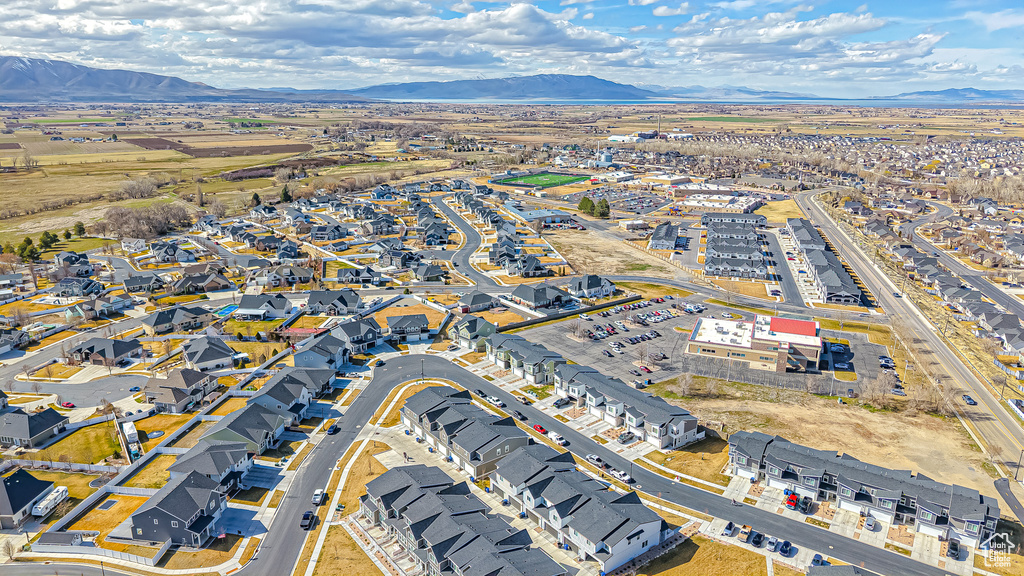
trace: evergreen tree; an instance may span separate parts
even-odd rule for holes
[[[79,221],[74,224],[74,234],[79,237],[85,236],[86,232],[84,222]]]
[[[287,203],[292,201],[292,197],[290,192],[286,184],[282,189],[280,198],[282,203]]]
[[[607,199],[601,199],[594,208],[593,213],[594,216],[600,218],[608,218],[610,215],[610,207]]]
[[[65,240],[71,240],[72,236],[72,234],[70,230],[69,229],[65,229],[63,236]]]
[[[589,215],[593,215],[595,207],[593,200],[589,196],[584,196],[580,201],[578,205],[578,209],[582,212]]]
[[[253,208],[262,204],[262,201],[258,193],[254,192],[251,201]]]

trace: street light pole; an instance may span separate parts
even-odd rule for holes
[[[1020,470],[1021,465],[1024,460],[1024,449],[1022,449],[1018,462],[1016,469],[1015,468],[1014,480],[1017,481],[1017,477]]]

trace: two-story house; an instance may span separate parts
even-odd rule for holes
[[[136,540],[155,542],[170,541],[175,544],[197,548],[221,533],[217,524],[227,506],[225,489],[217,482],[198,472],[192,472],[171,480],[131,515],[129,522],[132,538]]]

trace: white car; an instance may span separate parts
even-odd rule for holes
[[[323,489],[317,489],[312,496],[312,504],[316,506],[321,505],[323,501],[326,494]]]
[[[630,476],[626,472],[614,469],[609,472],[612,477],[624,483],[629,484],[632,480]]]
[[[550,440],[560,446],[565,445],[566,441],[561,435],[553,431],[549,431],[547,435]]]
[[[504,402],[499,399],[496,397],[491,396],[487,398],[487,401],[491,404],[497,407],[501,408],[505,406]]]
[[[591,320],[591,318],[588,314],[584,313],[580,313],[582,314],[579,314],[579,318],[583,320]]]

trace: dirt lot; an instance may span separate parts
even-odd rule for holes
[[[968,486],[992,495],[992,477],[984,470],[990,467],[968,434],[955,419],[946,419],[928,415],[875,411],[796,391],[772,389],[742,384],[721,385],[715,398],[704,397],[700,382],[695,385],[694,397],[679,400],[666,382],[659,382],[647,390],[686,408],[705,422],[722,423],[727,433],[743,430],[777,434],[795,442],[819,449],[846,453],[863,461],[896,469],[919,471],[938,481]]]
[[[313,147],[309,144],[300,143],[290,144],[275,144],[269,140],[245,146],[219,146],[215,144],[211,145],[193,147],[187,144],[163,138],[142,138],[127,140],[132,144],[149,150],[175,150],[194,157],[246,156],[264,154],[300,153],[310,151]]]
[[[612,275],[640,274],[644,276],[675,279],[681,272],[675,267],[636,249],[630,247],[621,242],[611,240],[591,230],[560,230],[545,235],[547,241],[562,254],[576,272],[583,273],[598,273]]]

